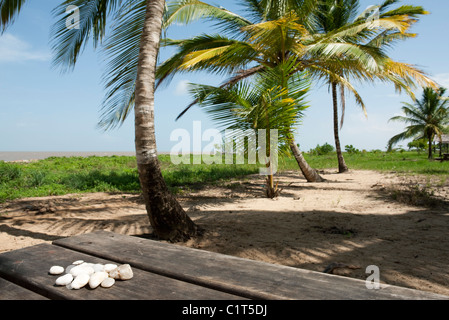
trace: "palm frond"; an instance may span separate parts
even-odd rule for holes
[[[397,8],[387,11],[386,12],[387,7],[383,6],[384,7],[380,7],[380,17],[403,16],[407,16],[410,18],[417,18],[421,15],[426,15],[430,13],[421,6],[405,5],[404,5]]]
[[[134,107],[135,89],[135,83],[137,74],[138,62],[138,58],[145,11],[146,1],[141,0],[135,6],[125,6],[119,9],[114,17],[114,23],[112,26],[111,33],[102,48],[103,53],[107,62],[102,79],[106,90],[106,94],[102,104],[102,113],[98,126],[105,130],[113,128],[122,124],[126,119]]]
[[[74,68],[80,54],[83,50],[88,42],[90,37],[95,48],[99,44],[105,35],[107,16],[115,11],[123,0],[92,0],[88,1],[82,0],[66,0],[53,10],[54,15],[58,20],[51,29],[51,45],[54,53],[53,66],[60,67],[64,72]],[[65,10],[70,6],[76,6],[79,10],[79,25],[74,28],[67,28],[67,22],[73,13]],[[130,3],[135,1],[129,0]]]
[[[283,60],[287,57],[285,54],[280,56],[278,52],[283,52],[285,53],[289,51],[302,52],[304,47],[303,42],[297,40],[310,37],[308,30],[302,25],[296,22],[298,20],[296,14],[291,13],[280,19],[264,22],[241,28],[243,32],[247,34],[245,40],[253,45],[252,46],[264,56]]]
[[[410,127],[409,127],[404,131],[396,135],[391,138],[390,139],[387,144],[388,148],[388,150],[391,150],[392,146],[393,146],[401,141],[408,139],[415,139],[419,137],[422,133],[423,128],[416,126],[412,126]]]
[[[392,5],[400,2],[402,0],[386,0],[380,5],[379,6],[379,10],[382,12],[384,12]]]
[[[404,80],[408,85],[412,85],[415,82],[422,87],[432,87],[434,90],[439,88],[438,84],[431,79],[421,70],[414,66],[410,64],[398,62],[394,61],[388,58],[384,64],[385,68],[384,72],[393,74]]]
[[[239,3],[242,8],[242,12],[243,11],[247,14],[250,19],[252,23],[257,23],[264,20],[264,11],[259,0],[243,0]]]
[[[256,59],[258,53],[247,43],[223,36],[219,35],[201,35],[191,39],[187,39],[179,42],[177,52],[171,57],[159,65],[156,72],[156,87],[159,87],[163,82],[167,82],[178,73],[203,70],[207,70],[213,73],[231,73],[245,68],[246,65]]]
[[[7,27],[13,23],[15,18],[19,13],[24,5],[26,4],[27,0],[0,0],[0,34],[2,34],[7,28]]]
[[[346,26],[355,19],[359,4],[359,0],[324,0],[318,2],[318,5],[316,9],[313,13],[315,24],[315,31],[324,34],[341,28]]]
[[[418,35],[417,34],[404,32],[405,33],[399,32],[392,32],[389,30],[384,30],[368,41],[367,46],[371,46],[381,48],[387,48],[392,46],[395,41],[401,40],[405,40],[409,38],[414,38]]]
[[[269,129],[277,129],[285,143],[290,136],[292,129],[300,121],[303,111],[306,107],[304,99],[310,84],[304,77],[292,72],[295,66],[291,64],[272,68],[268,68],[258,74],[253,82],[241,81],[228,88],[224,88],[201,85],[194,85],[191,91],[201,107],[211,116],[212,120],[219,124],[223,129],[236,128]]]
[[[227,80],[224,84],[220,85],[219,89],[229,88],[243,80],[248,78],[254,75],[259,73],[260,71],[264,70],[264,66],[257,66],[246,70],[242,70],[238,71],[236,75]],[[176,121],[182,117],[188,110],[199,102],[199,98],[196,98],[177,116]]]
[[[318,57],[318,59],[323,61],[330,60],[337,60],[342,59],[351,61],[359,66],[359,68],[365,68],[365,70],[374,74],[381,70],[382,62],[385,57],[384,53],[377,48],[365,46],[359,44],[335,42],[319,42],[319,43],[307,46],[305,51],[313,57]]]
[[[187,24],[200,19],[204,19],[214,21],[216,25],[221,27],[222,31],[227,32],[236,32],[243,26],[251,24],[251,22],[244,18],[222,7],[214,6],[198,0],[178,0],[167,3],[167,12],[165,16],[163,28],[167,28],[173,24]]]

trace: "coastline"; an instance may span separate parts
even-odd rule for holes
[[[34,151],[0,151],[0,161],[11,162],[26,162],[36,160],[40,160],[45,159],[51,157],[78,157],[101,156],[134,156],[136,152],[132,151]]]

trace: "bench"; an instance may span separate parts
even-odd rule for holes
[[[432,300],[448,300],[447,296],[396,286],[382,284],[380,289],[367,289],[364,281],[351,278],[235,257],[137,237],[101,231],[56,240],[49,244],[41,244],[0,254],[0,299],[65,299],[108,300],[112,299],[129,300],[241,300],[248,299],[265,300],[340,300],[344,299],[357,300],[413,300],[417,299]],[[134,278],[127,281],[121,281],[109,289],[99,288],[94,290],[86,288],[72,290],[54,285],[55,278],[47,273],[52,264],[65,266],[76,260],[82,260],[94,263],[103,263],[130,264],[134,272]]]

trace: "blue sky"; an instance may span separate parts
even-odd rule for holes
[[[95,127],[99,119],[104,90],[101,80],[104,63],[100,51],[94,52],[91,45],[87,47],[73,72],[64,74],[50,66],[52,57],[49,42],[49,31],[53,21],[51,10],[60,2],[56,0],[29,1],[14,25],[0,36],[0,151],[134,151],[134,129],[132,116],[119,128],[105,132]],[[340,134],[342,146],[351,144],[360,149],[384,149],[390,137],[402,131],[404,124],[388,122],[391,117],[400,114],[401,102],[410,102],[410,98],[404,94],[396,94],[392,85],[378,84],[356,86],[368,109],[368,119],[350,96],[347,103],[345,122]],[[447,33],[449,29],[449,0],[407,0],[403,4],[423,5],[431,14],[425,16],[414,26],[412,31],[418,33],[418,37],[398,44],[389,51],[390,56],[398,61],[417,65],[442,85],[449,88],[449,43]],[[201,121],[203,132],[215,126],[199,108],[195,107],[176,123],[175,118],[191,100],[186,90],[186,82],[217,84],[223,79],[205,74],[184,75],[173,78],[170,85],[160,89],[156,94],[156,133],[159,152],[168,152],[178,142],[169,140],[172,130],[180,128],[193,132],[193,121]],[[332,109],[331,96],[325,86],[315,86],[307,97],[311,107],[306,111],[303,123],[298,129],[297,141],[304,151],[326,142],[333,144]],[[197,23],[187,27],[173,27],[169,32],[170,38],[184,38],[205,32],[212,32],[209,27]],[[231,10],[237,11],[236,1],[221,1],[214,2]],[[361,0],[361,10],[378,2],[369,0]],[[168,52],[161,51],[160,60],[168,58]]]

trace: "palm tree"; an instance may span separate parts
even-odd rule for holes
[[[384,19],[401,15],[409,18],[409,26],[400,31],[394,29],[384,30],[374,37],[370,36],[373,31],[368,28],[357,34],[351,39],[346,40],[355,44],[366,45],[374,47],[391,46],[395,40],[403,40],[417,35],[407,32],[407,30],[418,16],[426,13],[421,7],[407,6],[403,6],[392,11],[387,11],[388,7],[398,1],[386,1],[381,5],[368,8],[360,14],[358,13],[359,5],[359,0],[323,0],[319,4],[314,16],[315,26],[315,32],[324,34],[333,33],[358,23],[358,21],[365,19],[366,15],[377,11],[379,19]],[[345,90],[343,86],[339,86],[337,82],[329,79],[329,84],[331,88],[333,107],[333,119],[334,137],[338,162],[338,172],[340,173],[348,171],[341,148],[339,133],[338,104],[338,91],[339,91],[342,114],[340,122],[340,129],[343,125],[345,110]],[[340,76],[348,78],[343,68]],[[343,53],[340,57],[340,60],[347,59]],[[366,115],[366,109],[361,105],[365,113]],[[372,39],[367,43],[368,37]],[[406,88],[410,92],[411,88]]]
[[[411,138],[415,140],[420,139],[427,139],[428,143],[428,159],[432,159],[432,142],[436,136],[441,138],[441,135],[447,131],[449,123],[449,99],[443,96],[446,91],[446,88],[439,88],[438,90],[428,87],[424,89],[422,97],[420,100],[416,100],[414,104],[404,103],[402,110],[405,116],[400,116],[392,117],[389,121],[398,121],[410,124],[403,132],[392,137],[388,143],[388,150],[391,150],[393,146],[400,141]]]
[[[135,54],[129,53],[128,55],[115,59],[110,60],[120,72],[118,77],[110,77],[109,85],[111,89],[104,109],[105,111],[100,125],[107,127],[115,126],[124,120],[133,106],[133,93],[132,80],[134,77],[136,61]],[[224,9],[208,5],[199,1],[186,1],[190,9],[187,9],[189,15],[198,15],[198,17],[204,16],[205,12],[212,12],[217,16],[222,16],[223,20],[229,22],[230,30],[241,32],[240,27],[247,25],[251,25],[251,23]],[[304,158],[295,144],[293,144],[299,154],[297,158],[303,161],[301,168],[305,168],[308,181],[320,181],[321,179],[317,173],[305,162]],[[263,69],[257,66],[246,70],[237,76],[232,78],[228,85],[239,81],[262,70]],[[181,44],[187,46],[197,47],[197,38],[194,41],[188,40],[175,41],[165,40],[164,44],[168,45]],[[127,35],[114,39],[114,43],[133,42],[137,40],[129,40],[134,37]],[[272,8],[267,11],[270,16],[279,16],[278,9],[278,3],[271,3]],[[220,41],[220,36],[216,39],[205,36],[203,40],[203,44],[210,48],[209,41],[216,44]],[[237,46],[234,52],[237,55],[249,53],[251,55],[258,55],[255,50],[242,52],[242,48]],[[309,8],[313,7],[314,0],[306,0],[303,9]],[[169,14],[166,20],[166,27],[174,22],[173,15]],[[162,76],[158,84],[170,77],[173,73],[169,72]],[[229,56],[223,59],[226,70]],[[130,25],[137,23],[138,19],[129,20]],[[162,74],[164,68],[160,65],[158,74]],[[225,37],[223,41],[224,44],[230,40]],[[184,13],[179,13],[175,19]],[[252,0],[245,3],[251,4]],[[259,5],[254,2],[255,7]],[[173,9],[173,5],[168,7]]]
[[[358,0],[329,0],[320,2],[315,16],[316,26],[315,24],[316,31],[326,34],[335,31],[348,25],[355,17],[355,13],[358,9]],[[338,119],[338,111],[337,82],[329,80],[332,91],[333,113],[334,138],[338,162],[338,172],[341,173],[348,171],[348,169],[343,156],[340,143]],[[343,119],[345,106],[344,87],[340,87],[342,118],[341,124],[343,124]]]
[[[139,177],[148,214],[152,226],[159,237],[173,241],[185,240],[198,233],[198,228],[188,216],[176,199],[170,192],[162,176],[157,153],[154,123],[154,93],[155,75],[163,15],[165,7],[165,0],[148,0],[142,34],[135,88],[135,136],[136,152]]]
[[[307,107],[304,101],[305,95],[309,89],[310,81],[305,78],[303,74],[291,72],[295,69],[295,61],[289,61],[274,68],[269,68],[258,74],[253,81],[245,80],[226,88],[197,84],[192,86],[191,92],[198,101],[199,106],[205,109],[208,114],[225,130],[232,129],[240,129],[245,133],[247,129],[256,131],[256,135],[261,128],[265,134],[264,147],[260,145],[260,138],[258,147],[267,153],[263,155],[259,154],[259,162],[261,157],[267,157],[266,165],[269,170],[264,172],[267,176],[266,193],[267,197],[273,198],[279,195],[280,191],[274,183],[273,169],[277,164],[273,157],[274,152],[285,151],[293,140],[293,132],[292,128],[298,125],[303,115],[303,110]],[[276,129],[278,145],[274,145],[270,133],[272,129]],[[257,147],[248,143],[247,148]],[[255,153],[255,149],[247,151]]]
[[[317,10],[318,1],[314,0],[293,1],[289,0],[268,1],[264,0],[243,0],[242,4],[247,14],[246,18],[231,12],[221,7],[216,7],[197,0],[181,0],[170,3],[164,24],[165,28],[174,23],[186,23],[202,18],[215,21],[222,33],[217,35],[204,35],[182,40],[164,40],[163,45],[177,47],[178,51],[158,67],[156,87],[177,73],[206,70],[210,72],[231,75],[221,87],[226,87],[278,64],[292,55],[298,58],[296,72],[308,70],[310,76],[317,80],[324,79],[338,84],[354,94],[356,101],[365,110],[363,101],[355,89],[346,78],[368,81],[379,80],[393,82],[397,90],[406,90],[409,94],[413,94],[410,88],[416,81],[421,85],[435,85],[421,71],[410,65],[393,61],[387,57],[382,49],[394,40],[408,37],[407,29],[416,21],[416,16],[424,12],[421,7],[404,6],[384,12],[375,25],[371,22],[360,19],[351,24],[327,34],[316,33],[313,13]],[[142,19],[141,9],[130,9],[130,14],[124,15],[127,27],[116,33],[107,47],[129,47],[128,51],[120,49],[121,55],[110,55],[110,68],[115,72],[110,76],[105,78],[109,91],[104,105],[104,113],[100,125],[106,128],[122,123],[134,106],[134,89],[137,61],[136,45],[139,41],[138,29]],[[293,142],[291,150],[298,162],[302,171],[312,173],[305,178],[309,181],[317,181],[321,179],[317,173],[309,167],[296,144]],[[384,10],[398,1],[394,0],[386,0],[380,7]],[[365,39],[365,45],[353,41],[357,37]],[[193,101],[178,117],[182,116],[197,101]]]
[[[121,57],[131,51],[136,55],[133,83],[133,97],[135,112],[135,137],[136,153],[139,176],[148,215],[155,234],[162,239],[174,241],[184,240],[196,235],[200,230],[187,215],[174,196],[170,193],[162,176],[157,156],[156,142],[154,128],[154,92],[155,74],[163,16],[165,5],[165,0],[140,1],[102,0],[89,1],[79,0],[65,0],[53,11],[59,19],[53,28],[53,49],[55,53],[54,64],[66,70],[74,67],[83,48],[91,35],[95,46],[99,44],[105,35],[106,23],[111,16],[116,18],[119,23],[115,25],[112,38],[116,38],[131,29],[137,41],[112,45],[106,48],[111,55]],[[18,13],[26,1],[22,0],[0,0],[0,27],[3,32]],[[71,5],[78,7],[80,11],[80,19],[79,28],[67,28],[66,22],[70,18],[71,12],[66,12],[67,7]],[[139,24],[127,25],[121,25],[123,21],[136,14],[140,17]],[[120,69],[110,68],[106,73],[111,77],[121,77]],[[126,83],[122,83],[120,87],[114,87],[114,90],[126,90]],[[110,83],[105,85],[110,88]]]
[[[243,2],[249,18],[242,17],[223,8],[217,8],[196,0],[182,0],[170,6],[166,25],[175,22],[187,23],[197,18],[204,17],[214,20],[222,29],[222,35],[201,35],[191,39],[174,41],[167,40],[166,45],[176,46],[178,50],[172,57],[160,65],[157,72],[158,85],[177,73],[204,70],[216,73],[230,73],[230,78],[221,87],[226,87],[282,62],[292,56],[296,56],[297,66],[295,72],[308,71],[310,76],[317,80],[324,79],[332,83],[334,100],[336,106],[336,85],[353,93],[357,102],[365,110],[363,101],[348,79],[353,78],[359,81],[372,81],[376,79],[393,82],[398,90],[405,90],[410,93],[410,87],[415,81],[429,85],[433,83],[420,71],[410,65],[391,61],[382,49],[394,40],[406,38],[408,28],[416,21],[415,17],[425,11],[420,7],[407,6],[382,13],[376,25],[361,18],[328,32],[318,32],[319,27],[315,17],[320,2],[312,1],[293,2],[285,0],[276,2],[247,0]],[[388,0],[380,7],[384,12],[388,6],[397,1]],[[194,101],[183,111],[182,115],[198,101]],[[292,154],[297,154],[294,149],[297,144],[292,144]],[[362,38],[366,44],[360,43]],[[338,123],[336,135],[338,139]],[[300,162],[302,157],[296,157]]]

